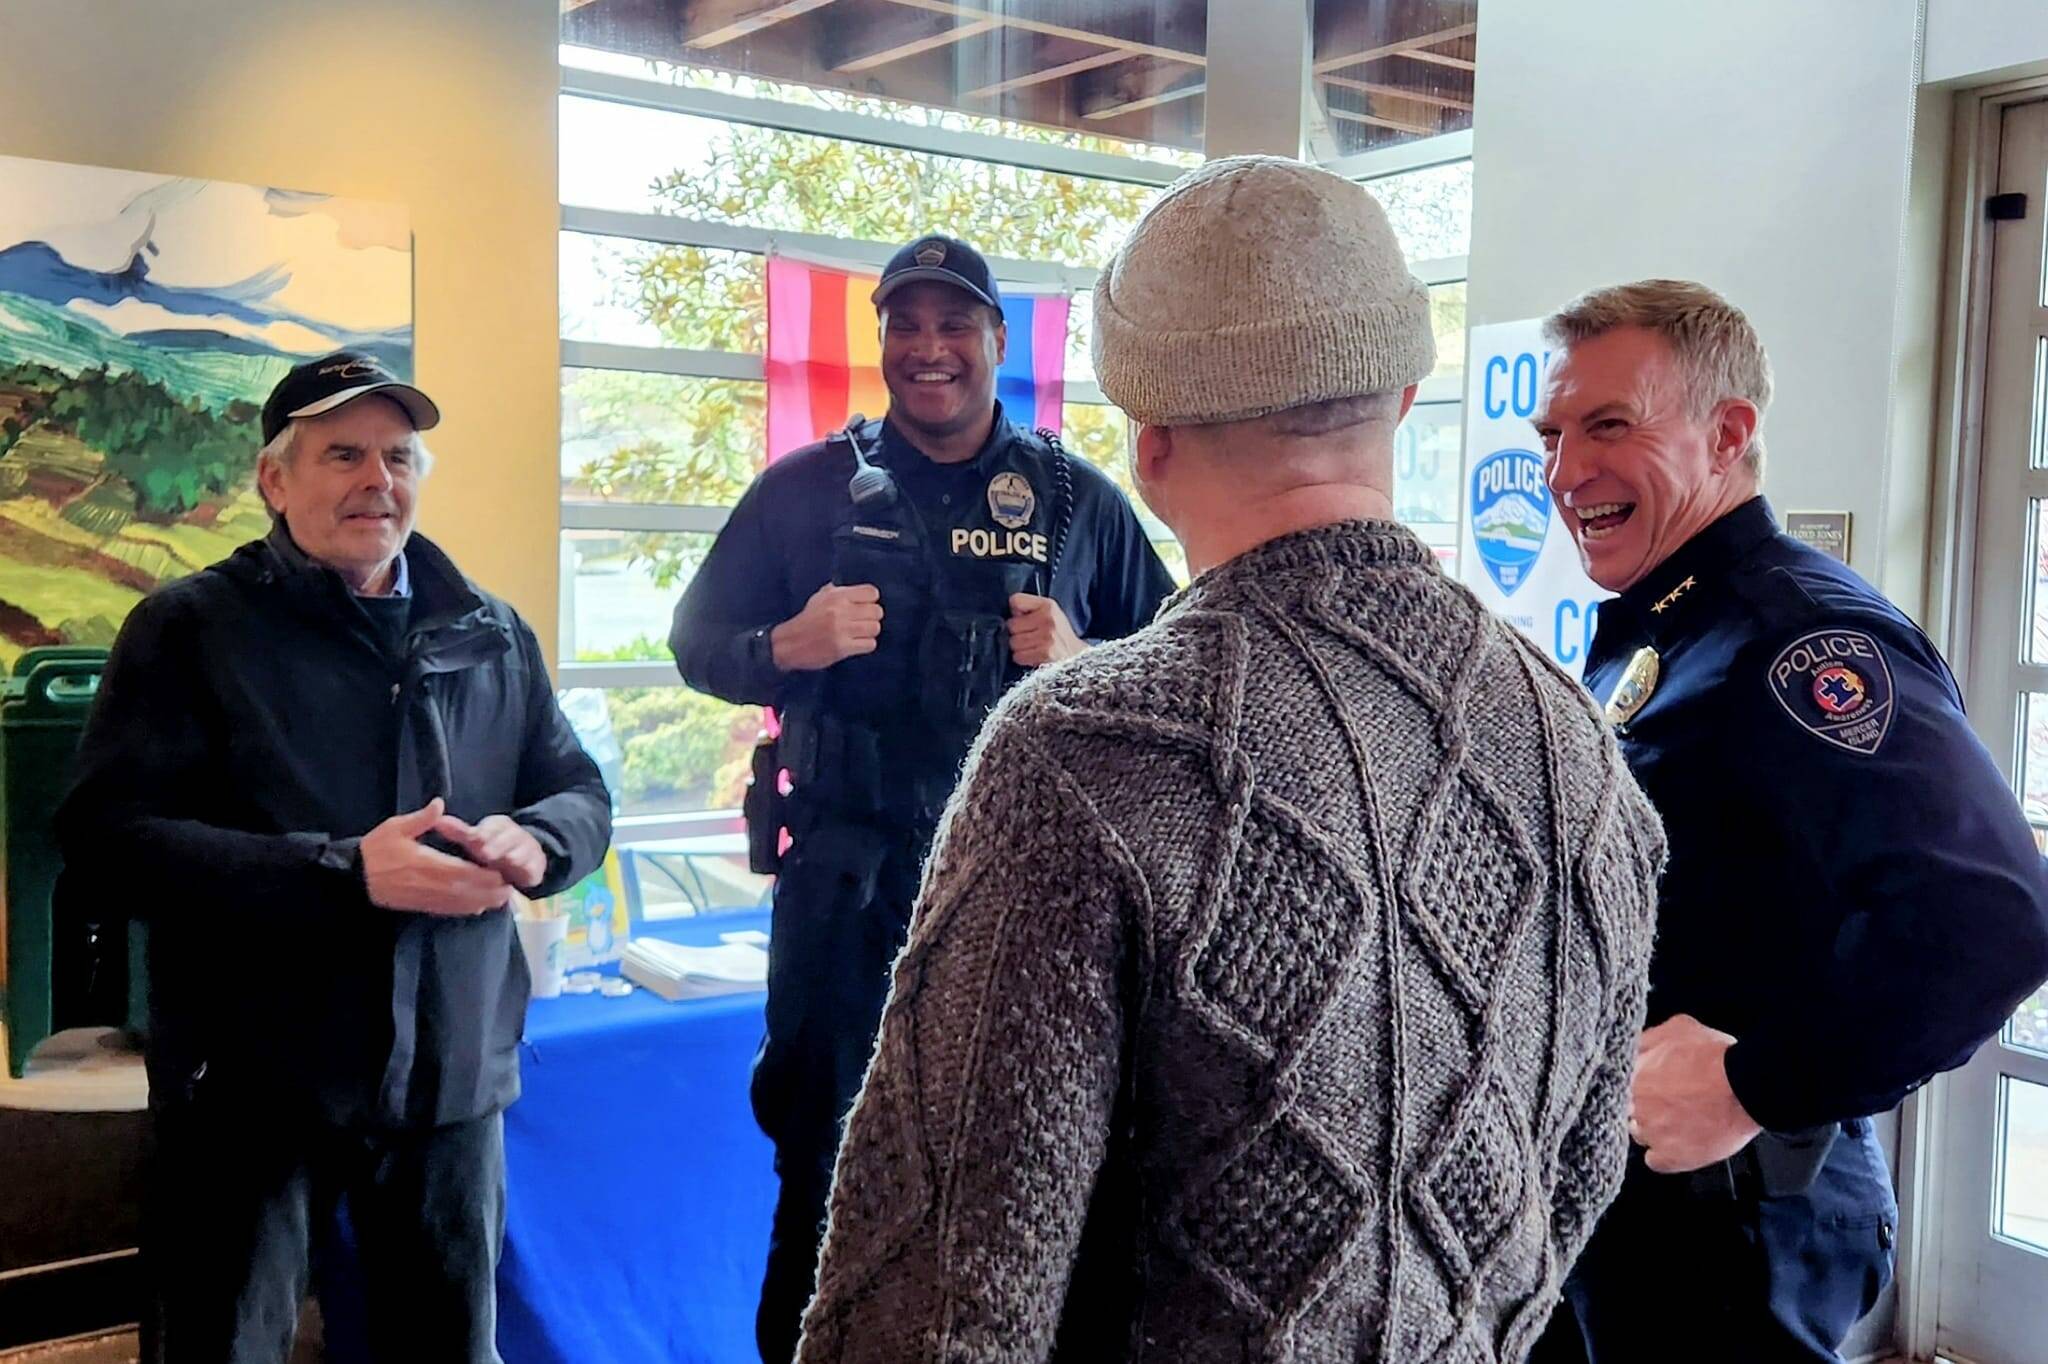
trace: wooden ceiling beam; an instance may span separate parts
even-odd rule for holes
[[[1133,59],[1134,54],[1119,48],[1112,48],[1053,66],[1026,72],[965,92],[963,99],[990,98],[1014,91],[1052,82]]]
[[[772,3],[743,8],[730,4],[698,3],[692,7],[683,37],[683,46],[701,49],[717,47],[746,37],[754,33],[822,8],[833,0],[777,0]]]
[[[847,36],[860,42],[861,48],[836,55],[829,63],[832,71],[843,74],[861,72],[953,45],[1000,27],[995,19],[987,18],[934,27],[927,15],[906,15],[906,23],[869,26]]]
[[[1470,100],[1410,87],[1375,83],[1337,76],[1324,76],[1319,78],[1325,85],[1379,97],[1408,100],[1433,106],[1471,112],[1475,107]]]
[[[1342,56],[1319,59],[1313,65],[1314,74],[1320,75],[1394,55],[1407,55],[1416,50],[1476,35],[1476,23],[1467,23],[1406,38]]]
[[[1319,83],[1311,82],[1303,86],[1303,141],[1305,158],[1317,162],[1332,161],[1342,154],[1329,114],[1329,89]]]
[[[1434,135],[1441,131],[1439,127],[1390,118],[1370,113],[1331,106],[1327,109],[1330,117],[1346,121],[1425,136]]]
[[[1174,86],[1152,93],[1121,99],[1112,99],[1092,105],[1084,104],[1082,112],[1084,118],[1091,121],[1102,121],[1180,101],[1205,94],[1206,81],[1195,79],[1184,84]]]
[[[1476,60],[1423,49],[1410,49],[1388,55],[1438,65],[1466,72],[1476,72]]]
[[[954,0],[890,0],[891,3],[966,20],[989,19],[1006,28],[1083,42],[1091,45],[1119,49],[1133,55],[1147,56],[1199,66],[1207,64],[1203,53],[1169,47],[1092,30],[1025,18],[1017,15],[992,11],[979,5],[958,3]]]

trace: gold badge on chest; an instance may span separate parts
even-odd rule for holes
[[[1659,681],[1660,661],[1655,648],[1642,647],[1634,654],[1605,706],[1605,715],[1609,723],[1622,728],[1648,703]]]

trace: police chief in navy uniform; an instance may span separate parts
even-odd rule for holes
[[[1592,579],[1620,595],[1601,606],[1585,681],[1614,724],[1628,763],[1666,821],[1670,847],[1630,1121],[1635,1146],[1623,1189],[1566,1284],[1583,1347],[1562,1318],[1534,1357],[1625,1364],[1653,1361],[1829,1361],[1891,1277],[1897,1206],[1872,1121],[1938,1072],[1963,1064],[2048,974],[2048,876],[2013,794],[1966,720],[1956,682],[1926,635],[1845,566],[1781,534],[1759,488],[1770,366],[1741,312],[1696,283],[1649,281],[1589,293],[1546,321],[1555,356],[1537,418],[1549,484]]]
[[[961,241],[928,235],[896,252],[876,289],[889,413],[776,460],[743,495],[676,611],[671,643],[685,682],[726,700],[774,705],[781,721],[780,741],[757,752],[747,817],[757,870],[777,869],[765,1040],[755,1065],[751,1096],[758,1121],[775,1144],[781,1186],[756,1328],[763,1360],[791,1358],[813,1280],[841,1122],[859,1089],[936,822],[973,737],[994,701],[1029,669],[1077,654],[1087,640],[1123,637],[1148,624],[1174,585],[1125,498],[1103,474],[1007,419],[994,390],[1007,342],[997,287],[983,257]],[[792,779],[786,807],[776,798],[780,771]],[[791,846],[778,856],[778,831],[787,828]]]

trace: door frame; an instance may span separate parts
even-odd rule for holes
[[[2048,75],[1953,93],[1923,90],[1923,109],[1936,104],[1950,116],[1941,273],[1940,339],[1924,624],[1947,658],[1967,665],[1973,645],[1974,578],[1979,541],[1978,506],[1983,460],[1983,407],[1988,365],[1992,258],[1982,203],[1997,180],[2003,117],[2011,106],[2048,99]],[[1898,1156],[1901,1220],[1896,1279],[1900,1288],[1897,1344],[1913,1359],[1935,1358],[1944,1253],[1946,1172],[1953,1153],[1946,1136],[1956,1081],[1944,1074],[1908,1099],[1902,1111]]]

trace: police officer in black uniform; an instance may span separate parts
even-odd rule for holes
[[[1538,418],[1551,488],[1593,580],[1621,595],[1601,606],[1586,684],[1606,708],[1630,766],[1666,822],[1670,848],[1630,1123],[1633,1145],[1621,1193],[1566,1283],[1570,1307],[1532,1358],[1635,1364],[1651,1361],[1829,1361],[1891,1277],[1897,1205],[1871,1121],[1937,1073],[1962,1064],[2048,974],[2048,876],[2015,798],[1965,719],[1956,682],[1926,635],[1845,566],[1781,534],[1758,488],[1770,367],[1743,314],[1699,284],[1648,280],[1583,296],[1546,323],[1555,358]]]
[[[1006,419],[994,386],[1007,341],[997,287],[983,257],[959,240],[928,235],[895,253],[875,290],[890,411],[776,460],[745,493],[676,611],[671,643],[686,683],[727,700],[774,705],[781,737],[757,752],[747,815],[757,870],[777,870],[765,1040],[756,1062],[751,1094],[758,1122],[776,1145],[780,1190],[756,1332],[763,1358],[773,1364],[792,1357],[811,1290],[840,1127],[860,1086],[935,824],[972,739],[993,703],[1031,668],[1078,653],[1085,640],[1119,638],[1147,625],[1174,585],[1125,498],[1103,474]],[[779,772],[791,778],[786,804],[778,799]]]

